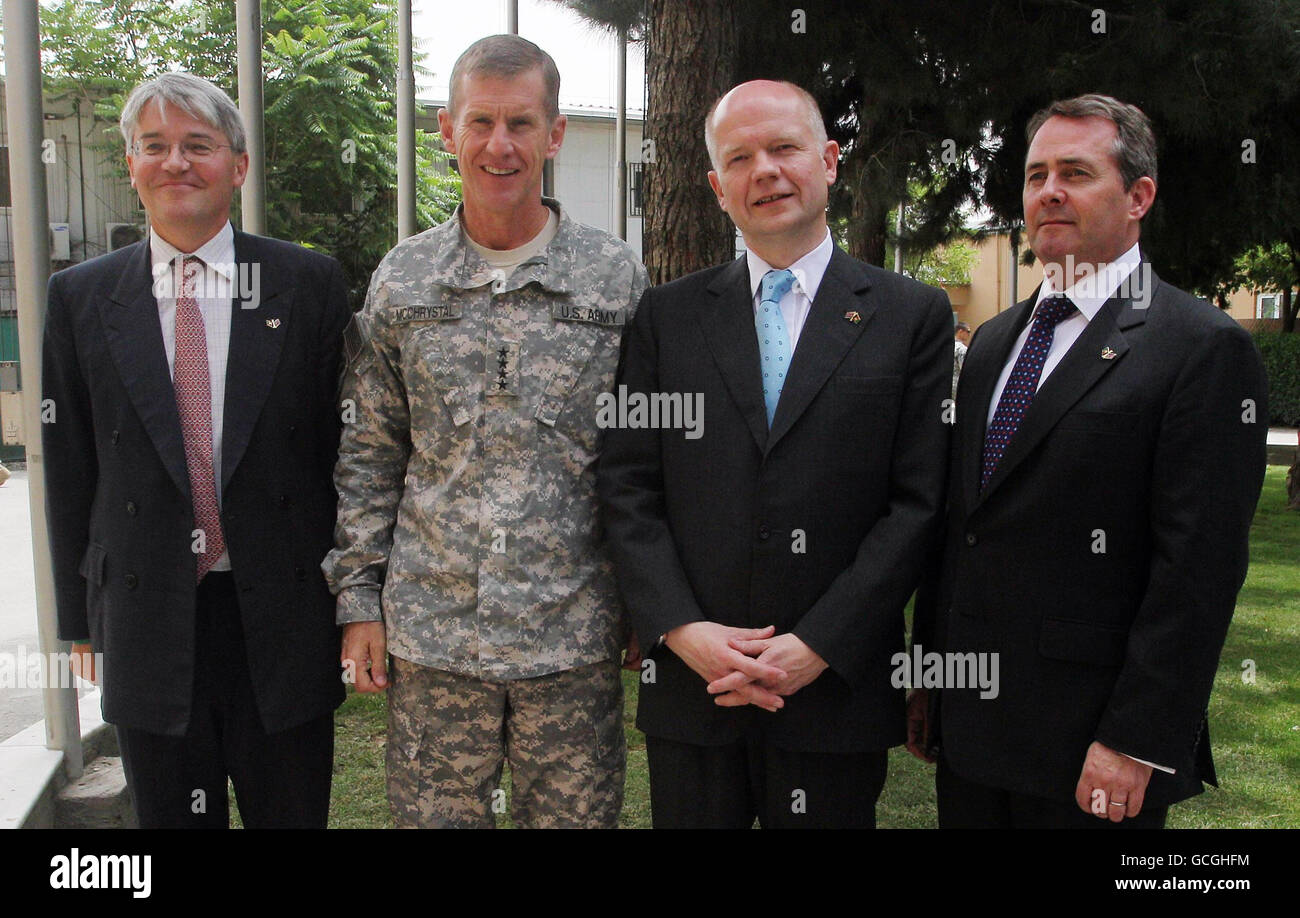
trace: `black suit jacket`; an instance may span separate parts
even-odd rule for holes
[[[162,734],[183,735],[189,722],[195,653],[196,556],[191,549],[194,518],[181,426],[152,288],[148,240],[56,273],[50,278],[43,355],[43,393],[54,413],[43,434],[48,490],[47,506],[60,638],[89,641],[102,654],[103,715],[109,722]],[[340,426],[335,404],[342,332],[350,317],[341,270],[334,260],[284,242],[235,232],[236,261],[258,267],[259,297],[253,309],[234,301],[224,404],[222,525],[235,579],[252,683],[263,726],[273,733],[327,713],[343,699],[333,601],[318,565],[331,546],[336,500],[332,477]]]
[[[1154,771],[1145,800],[1158,807],[1201,792],[1201,781],[1215,781],[1204,717],[1216,666],[1247,566],[1248,532],[1262,483],[1268,414],[1264,370],[1249,334],[1222,312],[1150,275],[1150,282],[1106,303],[1041,387],[986,489],[979,489],[982,446],[993,389],[1015,341],[1028,320],[1036,295],[982,324],[971,344],[959,384],[943,569],[937,592],[919,595],[913,640],[927,650],[999,653],[1000,693],[982,700],[976,691],[944,688],[934,711],[944,754],[957,774],[979,783],[1045,797],[1072,800],[1088,746],[1095,740],[1126,754],[1176,769],[1175,775]]]
[[[903,609],[916,584],[924,549],[940,514],[948,430],[942,403],[950,394],[952,366],[951,311],[944,293],[834,252],[800,336],[770,434],[761,389],[751,290],[745,258],[647,291],[632,322],[618,380],[632,392],[703,393],[703,436],[687,440],[681,430],[607,430],[599,470],[599,489],[619,581],[642,647],[652,651],[660,635],[694,619],[794,633],[829,663],[828,671],[793,695],[781,711],[717,707],[703,680],[665,646],[653,651],[639,690],[638,727],[652,735],[700,745],[726,744],[757,728],[774,744],[799,751],[848,753],[883,749],[904,739],[902,691],[891,684],[891,656],[903,647]]]

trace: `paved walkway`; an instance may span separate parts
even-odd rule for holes
[[[36,609],[27,471],[18,469],[0,489],[0,585],[0,652],[17,655],[37,653]],[[0,688],[0,740],[6,739],[43,718],[41,691],[37,688]]]

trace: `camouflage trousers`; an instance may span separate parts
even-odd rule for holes
[[[622,804],[626,756],[622,710],[622,689],[617,662],[606,661],[532,679],[494,682],[426,667],[393,656],[388,701],[387,784],[389,801],[397,828],[492,828],[497,813],[504,812],[504,792],[498,789],[505,760],[511,768],[511,815],[517,827],[615,828]]]

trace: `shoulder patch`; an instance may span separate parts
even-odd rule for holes
[[[373,350],[368,338],[364,324],[365,320],[361,313],[354,313],[343,333],[344,368],[360,375],[369,367],[373,359]]]

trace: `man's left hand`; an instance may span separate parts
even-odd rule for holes
[[[1128,817],[1136,817],[1141,811],[1146,789],[1152,773],[1152,768],[1094,741],[1088,750],[1076,790],[1076,801],[1082,810],[1117,823]]]
[[[639,642],[634,632],[630,632],[625,649],[622,665],[623,670],[637,671],[641,668],[642,660],[642,654],[639,646]]]
[[[728,643],[735,649],[764,663],[784,671],[786,675],[782,679],[761,683],[777,695],[789,696],[816,679],[829,666],[822,658],[791,632],[769,638],[752,640],[730,639]],[[733,706],[749,703],[745,687],[752,681],[745,673],[733,672],[708,684],[708,692],[719,696],[717,703],[724,706]]]

